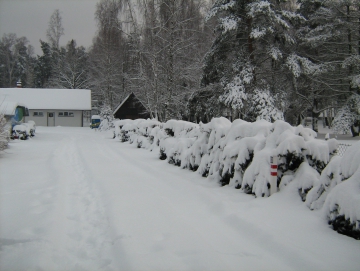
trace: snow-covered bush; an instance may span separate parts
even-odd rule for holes
[[[155,120],[151,120],[149,119],[147,120],[141,121],[137,126],[138,136],[136,140],[138,148],[142,148],[151,149],[151,147],[154,143],[155,141],[155,145],[157,145],[159,140],[157,138],[157,134],[156,132],[158,131],[159,127],[163,127],[161,123]]]
[[[125,142],[129,141],[131,143],[136,142],[138,147],[140,147],[148,149],[152,149],[153,144],[158,145],[159,143],[159,137],[158,133],[163,124],[157,121],[148,119],[148,120],[143,119],[139,119],[135,120],[126,119],[124,120],[116,120],[112,122],[115,128],[115,135],[121,142]]]
[[[4,115],[2,114],[0,114],[0,151],[4,150],[7,146],[10,138],[9,132],[9,128],[11,127],[8,127],[9,125],[6,120]]]
[[[113,121],[114,121],[113,112],[111,109],[112,108],[108,105],[104,105],[101,109],[100,112],[101,124],[100,122],[99,129],[101,131],[105,131],[111,129],[109,128],[114,128]]]
[[[205,138],[205,142],[206,140],[208,144],[200,149],[205,151],[201,160],[199,167],[197,171],[204,177],[214,178],[218,177],[216,181],[220,181],[219,175],[217,173],[219,172],[219,155],[221,151],[220,146],[216,145],[221,139],[225,137],[231,126],[231,122],[225,118],[213,118],[210,123],[206,124],[200,124],[201,130],[209,138]],[[218,159],[214,159],[216,156]]]
[[[160,154],[160,159],[165,160],[166,158],[169,163],[174,164],[178,166],[186,167],[187,162],[185,161],[188,159],[186,155],[189,151],[188,149],[192,146],[196,139],[199,135],[199,126],[200,125],[184,121],[169,120],[164,124],[163,128],[165,132],[165,136],[159,140]]]

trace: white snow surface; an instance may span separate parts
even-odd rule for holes
[[[360,241],[337,233],[329,228],[320,210],[310,211],[298,194],[298,182],[291,182],[269,198],[257,198],[227,186],[219,187],[217,183],[190,171],[175,167],[158,159],[158,148],[151,151],[137,148],[136,144],[120,143],[118,139],[112,139],[112,131],[102,132],[82,127],[37,127],[36,136],[26,141],[11,141],[9,148],[0,154],[0,270],[232,270],[359,270]],[[348,171],[355,179],[359,171],[350,166]],[[262,137],[267,133],[266,129],[250,132]],[[227,131],[230,127],[224,121],[216,120]],[[148,134],[161,133],[157,125]],[[215,136],[224,134],[219,126]],[[200,150],[202,145],[194,143]]]

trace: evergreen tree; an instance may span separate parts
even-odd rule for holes
[[[303,20],[302,16],[290,10],[286,10],[281,1],[251,1],[217,0],[208,14],[208,19],[218,16],[217,36],[205,60],[204,74],[202,80],[203,86],[213,83],[220,83],[224,90],[219,100],[236,112],[236,116],[252,121],[256,119],[260,113],[253,106],[259,96],[268,95],[268,91],[272,97],[285,97],[290,84],[287,78],[288,73],[284,63],[290,54],[295,43],[295,39],[293,35],[293,23]],[[280,107],[279,101],[274,101],[274,105]],[[281,116],[276,114],[273,116]]]
[[[36,64],[34,68],[35,76],[35,87],[38,88],[42,88],[46,87],[49,80],[52,74],[53,67],[52,62],[52,51],[50,46],[49,43],[40,40],[42,52],[43,52],[42,56],[37,56],[37,59]]]

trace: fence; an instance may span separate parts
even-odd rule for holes
[[[341,144],[343,143],[339,144],[338,149],[337,148],[336,154],[342,157],[346,151],[349,146],[351,146],[351,144]]]

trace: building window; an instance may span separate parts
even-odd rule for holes
[[[33,116],[36,117],[43,117],[44,116],[43,112],[39,111],[35,112],[33,112]]]
[[[58,115],[60,117],[74,117],[74,113],[73,112],[69,112],[65,111],[67,112],[59,112]]]

